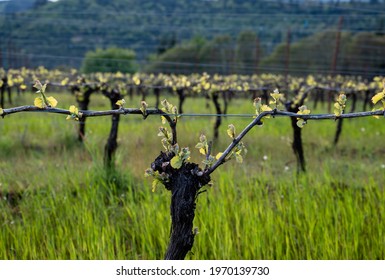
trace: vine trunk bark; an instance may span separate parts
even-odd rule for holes
[[[110,169],[114,167],[114,160],[113,162],[114,155],[118,146],[117,142],[119,122],[120,120],[120,115],[112,115],[112,122],[109,136],[106,144],[104,150],[104,164],[107,169]],[[114,89],[115,90],[103,90],[102,92],[110,101],[112,110],[119,109],[119,106],[115,103],[119,100],[123,98],[119,91]]]
[[[297,172],[299,173],[300,171],[305,172],[306,170],[306,165],[303,146],[302,139],[302,130],[301,128],[297,126],[297,118],[295,117],[291,117],[291,124],[293,131],[293,139],[292,148],[297,160]],[[286,104],[286,108],[288,112],[297,113],[299,109],[299,107],[303,105],[304,99],[307,97],[304,95],[298,103],[292,106],[292,102],[290,102]]]
[[[183,112],[183,106],[186,96],[184,90],[185,89],[177,89],[177,94],[179,98],[179,104],[178,109],[179,107],[179,113],[183,114],[184,110]]]
[[[7,77],[3,77],[2,80],[2,85],[0,89],[0,107],[3,108],[4,108],[4,95],[5,91],[8,86],[8,82],[7,84],[8,79]]]
[[[222,116],[221,118],[222,112],[221,107],[219,101],[219,93],[213,93],[212,98],[213,102],[215,106],[217,117],[216,116],[216,121],[214,127],[214,141],[217,141],[219,136],[219,128],[222,122]]]
[[[75,86],[72,90],[75,94],[79,109],[83,111],[88,109],[91,94],[97,90],[88,86],[87,86],[83,89],[78,88],[80,87]],[[85,136],[85,131],[86,117],[83,117],[79,119],[78,138],[78,139],[82,143]]]
[[[172,168],[169,163],[175,154],[171,153],[164,153],[162,152],[154,161],[151,166],[152,169],[161,173],[165,172],[169,177],[168,181],[165,184],[166,189],[171,192],[171,200],[170,211],[172,223],[169,244],[165,256],[165,260],[183,260],[192,248],[194,242],[195,234],[193,227],[193,222],[195,215],[196,203],[196,199],[201,188],[210,182],[210,176],[208,175],[198,176],[197,173],[201,172],[197,164],[193,163],[185,163],[178,169]]]

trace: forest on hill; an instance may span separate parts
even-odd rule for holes
[[[348,56],[366,55],[356,59],[365,60],[371,49],[355,49],[354,42],[361,42],[358,38],[370,38],[370,42],[374,42],[374,52],[370,59],[380,61],[376,67],[383,64],[381,60],[385,29],[385,1],[273,1],[263,0],[257,1],[235,0],[213,1],[174,1],[168,0],[156,1],[118,0],[114,1],[100,0],[62,0],[55,2],[36,0],[13,0],[0,3],[0,64],[5,68],[14,68],[22,66],[35,67],[42,64],[49,68],[58,67],[74,67],[79,68],[87,51],[112,47],[124,48],[134,50],[140,70],[152,69],[157,71],[199,71],[203,68],[225,72],[254,72],[258,67],[260,71],[281,71],[285,63],[282,53],[288,41],[297,49],[291,49],[289,53],[296,52],[303,41],[311,40],[313,56],[316,57],[320,46],[324,45],[323,39],[329,36],[327,58],[323,59],[324,66],[320,67],[325,71],[329,69],[335,46],[335,33],[340,29],[349,39],[347,45],[353,50]],[[192,61],[185,58],[180,49],[189,46],[193,43],[201,48]],[[298,71],[300,62],[291,63],[291,69]],[[346,62],[337,64],[340,70],[346,69]],[[214,61],[213,48],[218,58]],[[355,72],[366,71],[356,67]],[[366,66],[368,72],[373,66]],[[309,53],[303,60],[308,61]],[[159,62],[164,66],[159,70]],[[356,37],[361,33],[366,34],[360,37]],[[343,23],[338,27],[342,17]],[[347,52],[347,48],[340,51]]]

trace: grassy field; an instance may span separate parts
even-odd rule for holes
[[[302,130],[308,173],[297,175],[295,158],[291,150],[291,130],[289,118],[267,119],[264,126],[255,128],[243,139],[249,151],[243,164],[229,162],[213,174],[213,186],[198,197],[195,225],[199,231],[192,251],[187,259],[385,259],[385,248],[385,164],[383,140],[385,133],[385,121],[369,118],[344,121],[343,133],[337,147],[332,146],[336,123],[332,121],[310,122]],[[78,143],[76,135],[77,122],[68,121],[61,115],[34,113],[20,113],[0,119],[0,190],[2,198],[0,202],[0,259],[162,259],[168,242],[170,223],[169,208],[170,194],[162,188],[151,193],[151,180],[144,177],[144,170],[149,167],[162,148],[157,132],[161,123],[158,117],[153,116],[144,121],[140,116],[123,116],[121,121],[115,173],[107,174],[103,168],[103,150],[110,128],[110,117],[87,118],[85,144]],[[189,146],[192,151],[192,161],[199,162],[203,159],[194,148],[202,132],[212,139],[214,118],[185,117],[178,124],[179,146]],[[228,118],[223,120],[220,138],[214,146],[214,153],[222,150],[230,143],[226,133],[227,124],[233,123],[239,132],[252,119]],[[184,105],[185,112],[214,112],[214,107],[206,108],[206,100],[189,98]],[[252,104],[244,100],[233,100],[228,113],[254,113]],[[89,109],[108,109],[108,101],[99,95],[94,95]],[[59,101],[59,107],[66,108],[75,103],[73,97],[64,93],[53,94]],[[15,99],[15,105],[32,104],[34,95],[26,94]],[[138,107],[140,99],[128,100],[127,107]],[[177,105],[176,99],[171,96],[168,100]],[[155,101],[148,98],[149,106]]]

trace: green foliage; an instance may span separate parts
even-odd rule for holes
[[[171,159],[170,164],[174,169],[178,169],[182,167],[182,164],[186,161],[190,159],[190,152],[188,147],[182,148],[180,152],[178,144],[174,145],[174,150],[175,156]]]
[[[176,69],[183,73],[187,72],[230,73],[235,71],[242,72],[234,68],[234,64],[238,64],[237,68],[250,67],[250,63],[256,64],[255,50],[256,36],[253,32],[247,31],[240,34],[237,42],[234,42],[233,38],[227,35],[216,36],[211,41],[198,36],[188,41],[180,44],[166,51],[157,57],[153,57],[151,63],[146,70],[149,72],[163,72],[167,73],[172,72]],[[176,63],[176,65],[169,67],[168,62]],[[232,46],[236,43],[236,49]]]
[[[303,105],[298,108],[300,110],[296,113],[298,114],[303,115],[309,115],[311,112],[307,107],[306,105]],[[296,123],[298,127],[303,128],[303,127],[307,122],[307,121],[301,118],[297,118],[297,123]]]
[[[206,40],[201,37],[195,37],[189,41],[180,44],[163,52],[161,55],[152,57],[150,64],[146,67],[145,72],[151,72],[174,73],[176,68],[183,73],[187,71],[194,72],[201,72],[201,66],[196,63],[201,63],[205,62],[201,59],[201,53],[204,53],[203,48],[206,44]]]
[[[372,97],[372,102],[375,106],[379,101],[381,101],[383,110],[385,110],[385,80],[384,78],[383,84],[383,88],[382,92],[377,93],[376,95]]]
[[[205,135],[203,134],[201,134],[199,140],[200,141],[196,144],[195,148],[199,149],[199,152],[205,156],[209,154],[209,147],[207,139]]]
[[[158,172],[160,171],[155,171],[150,168],[148,169],[146,169],[145,174],[146,177],[153,177],[152,186],[152,192],[155,192],[158,187],[164,187],[164,183],[168,181],[169,179],[168,174],[164,172],[160,173]]]
[[[40,81],[38,80],[36,80],[34,85],[33,87],[39,90],[36,93],[40,94],[40,97],[36,97],[34,101],[34,105],[37,107],[41,108],[50,107],[56,107],[58,102],[57,101],[54,97],[50,96],[51,97],[47,97],[45,96],[45,92],[47,85],[47,84],[42,85]]]
[[[274,99],[270,101],[269,104],[274,106],[274,109],[280,109],[279,106],[280,105],[283,103],[284,99],[284,94],[281,94],[278,89],[275,89],[273,93],[270,94],[270,96]]]
[[[382,58],[385,57],[385,34],[383,29],[381,32],[363,32],[355,33],[351,34],[351,38],[347,45],[345,50],[341,53],[341,63],[344,71],[349,71],[352,69],[369,69],[374,72],[384,73],[385,62]],[[352,59],[352,57],[361,58],[359,59]],[[384,19],[381,20],[384,22]],[[367,49],[370,48],[370,51]]]
[[[167,152],[171,152],[173,149],[172,144],[173,146],[172,139],[172,135],[168,130],[167,128],[163,127],[159,127],[158,137],[162,137],[161,142],[164,148]]]
[[[359,33],[341,32],[340,43],[340,51],[337,63],[337,72],[342,71],[345,73],[353,73],[358,70],[365,71],[368,69],[373,72],[383,72],[384,66],[383,62],[379,57],[385,57],[385,36],[376,34],[373,32],[363,32]],[[289,72],[295,75],[299,75],[315,73],[321,70],[329,70],[332,59],[332,52],[335,48],[336,40],[336,31],[324,31],[299,40],[291,44],[290,49]],[[286,67],[287,43],[285,42],[277,46],[271,55],[263,58],[261,62],[261,67],[268,68],[271,73],[281,72]],[[369,46],[377,51],[368,52],[368,46]],[[361,58],[353,60],[352,57]]]
[[[339,95],[335,103],[334,104],[334,113],[336,116],[337,117],[341,116],[344,112],[344,110],[346,106],[346,95],[342,93],[342,94]]]
[[[162,102],[161,100],[161,105],[164,106],[160,109],[164,112],[171,115],[172,116],[170,116],[173,121],[174,122],[176,123],[178,119],[178,108],[170,103],[165,99]],[[162,117],[162,123],[164,124],[166,121],[164,117]]]
[[[6,1],[5,3],[4,12],[8,13],[12,13],[21,12],[34,8],[41,0],[14,0],[12,1]]]
[[[88,51],[85,55],[82,65],[81,70],[83,73],[106,72],[112,72],[133,73],[137,71],[138,67],[135,61],[136,56],[134,51],[127,49],[117,48],[112,48],[104,49],[97,49],[94,51]]]
[[[72,114],[68,115],[66,119],[68,120],[72,120],[79,121],[79,120],[82,116],[82,115],[81,111],[80,113],[77,107],[73,105],[72,104],[69,108],[69,112]]]
[[[201,134],[199,138],[199,142],[194,146],[199,150],[199,153],[205,156],[205,158],[202,162],[204,165],[204,169],[205,169],[212,166],[215,162],[215,160],[219,158],[214,158],[211,154],[211,143],[208,142],[206,136],[203,134]]]
[[[227,161],[233,158],[235,158],[238,163],[242,163],[243,161],[243,156],[246,155],[247,151],[247,150],[243,142],[239,142],[231,152],[226,156],[225,161]],[[233,124],[229,124],[228,126],[227,133],[229,137],[233,140],[236,138],[235,126]],[[223,155],[221,154],[223,153],[219,154],[218,153],[217,158],[218,158]]]
[[[167,128],[160,126],[158,136],[162,137],[161,142],[166,151],[174,155],[168,164],[170,164],[172,168],[177,169],[181,168],[184,162],[190,159],[190,152],[188,147],[180,149],[178,143],[173,143],[174,141],[172,133],[169,132]],[[153,192],[159,186],[164,184],[168,179],[168,175],[164,172],[160,173],[150,168],[145,171],[145,176],[153,176],[152,188]],[[161,103],[163,107],[161,110],[167,114],[172,114],[175,116],[169,116],[174,118],[171,120],[176,124],[178,116],[177,115],[178,111],[176,106],[173,105],[166,100],[163,100]],[[147,106],[148,106],[146,102],[142,101],[140,110],[141,110],[145,117]],[[162,123],[166,123],[166,118],[162,115]]]
[[[257,37],[256,33],[250,30],[246,30],[241,32],[240,32],[237,39],[236,44],[235,62],[237,63],[237,73],[249,73],[248,69],[250,68],[257,67],[259,61],[263,54],[263,51],[259,43],[258,37]]]
[[[385,78],[383,81],[383,88],[382,92],[380,92],[376,94],[372,97],[372,103],[375,105],[381,101],[381,106],[377,108],[375,107],[374,106],[373,111],[378,110],[385,110]],[[378,116],[373,116],[378,119],[380,117]]]
[[[233,124],[229,124],[228,126],[227,133],[230,138],[233,139],[236,137],[235,130],[235,126]]]
[[[143,117],[146,117],[147,113],[147,110],[146,112],[148,105],[145,101],[141,101],[141,104],[140,109],[143,115]]]
[[[272,111],[272,108],[264,104],[262,104],[262,99],[259,97],[258,97],[254,100],[253,104],[256,109],[255,117],[259,116],[262,112],[268,111]],[[262,124],[263,123],[263,119],[271,118],[270,117],[269,115],[264,117],[260,120]]]
[[[125,102],[126,104],[125,99],[121,99],[119,100],[115,103],[115,104],[119,106],[119,109],[125,108],[124,107]]]
[[[36,54],[43,53],[48,56],[41,57],[35,56],[29,60],[33,68],[45,62],[47,67],[63,66],[79,68],[79,60],[67,58],[83,57],[86,51],[105,46],[113,45],[122,48],[132,46],[141,58],[146,57],[153,52],[163,51],[184,40],[189,40],[198,34],[204,38],[211,38],[219,32],[232,34],[232,42],[230,46],[235,54],[239,72],[247,71],[251,72],[255,71],[255,67],[257,47],[254,38],[257,31],[261,46],[261,60],[264,52],[266,56],[278,44],[285,40],[285,32],[290,25],[293,40],[297,40],[320,31],[336,27],[336,14],[338,9],[344,10],[344,15],[349,18],[349,27],[353,30],[373,30],[383,32],[383,15],[373,16],[373,11],[383,11],[383,3],[373,5],[360,1],[325,1],[317,1],[308,5],[292,5],[292,1],[181,1],[177,3],[173,1],[129,0],[108,1],[104,0],[70,0],[50,2],[36,10],[31,9],[35,0],[14,0],[4,2],[0,0],[0,11],[6,11],[0,19],[0,38],[19,38],[13,42],[22,54]],[[376,50],[382,52],[373,36],[368,42],[363,38],[356,44],[362,46],[360,53],[370,43],[374,43]],[[370,68],[372,63],[379,63],[374,58],[369,61],[355,61]],[[167,71],[178,70],[176,65],[163,64],[163,69]],[[26,38],[32,38],[45,44],[25,43]],[[7,49],[7,40],[1,40],[0,47],[3,51]],[[170,33],[169,26],[182,27],[182,31],[174,30]],[[325,48],[333,51],[332,43]],[[193,66],[189,71],[201,71]],[[233,13],[237,12],[238,16],[225,16]],[[219,57],[223,51],[217,51]],[[187,70],[183,65],[180,70]],[[315,43],[324,46],[320,41]],[[195,16],[199,14],[199,21]]]

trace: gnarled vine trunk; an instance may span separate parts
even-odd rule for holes
[[[186,96],[184,90],[185,89],[177,89],[177,93],[179,100],[179,104],[178,109],[179,107],[179,113],[183,114],[184,110],[183,112],[183,106]]]
[[[2,78],[2,81],[3,83],[0,89],[0,107],[3,108],[4,108],[4,95],[5,91],[8,86],[8,79],[6,76]]]
[[[291,123],[293,130],[293,139],[292,148],[296,156],[297,160],[297,172],[301,171],[304,172],[306,171],[306,166],[302,141],[302,132],[301,128],[297,126],[297,119],[292,117],[291,118]]]
[[[303,146],[302,139],[302,130],[297,124],[297,118],[295,117],[291,117],[291,124],[293,131],[293,139],[292,148],[297,160],[297,172],[299,173],[300,171],[305,172],[306,170],[306,166]],[[307,93],[302,95],[302,97],[300,101],[296,104],[292,106],[292,102],[289,102],[285,104],[286,108],[288,112],[297,113],[300,107],[302,106],[307,95]]]
[[[159,109],[157,108],[159,108],[160,100],[160,88],[154,88],[154,94],[156,98],[155,108]]]
[[[216,116],[216,121],[214,127],[214,139],[215,141],[218,140],[219,134],[219,128],[222,122],[222,116],[221,118],[222,112],[221,107],[219,101],[219,94],[220,93],[216,92],[212,94],[212,99],[215,106],[217,117]]]
[[[70,90],[75,94],[78,105],[78,109],[82,111],[88,110],[90,99],[91,94],[95,92],[97,90],[86,85],[82,90],[79,86],[75,86]],[[82,117],[79,119],[78,138],[79,142],[83,142],[83,140],[85,136],[85,129],[86,117]]]
[[[109,136],[106,144],[104,150],[104,163],[105,167],[109,169],[114,167],[113,157],[118,146],[117,142],[119,122],[120,120],[120,115],[116,114],[117,115],[112,115],[112,122]],[[120,107],[115,103],[119,100],[123,98],[118,90],[103,90],[102,92],[104,96],[106,96],[110,101],[112,110],[118,109]]]
[[[194,242],[195,234],[193,228],[193,222],[195,215],[196,203],[196,199],[200,189],[210,181],[210,176],[208,175],[199,176],[198,173],[202,173],[197,164],[193,163],[185,163],[178,169],[172,168],[169,163],[175,154],[171,153],[161,153],[151,165],[152,169],[160,173],[164,172],[169,175],[168,180],[165,184],[166,189],[171,191],[171,199],[170,212],[172,220],[171,230],[169,244],[165,256],[165,260],[183,260],[187,254],[192,248]]]

